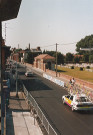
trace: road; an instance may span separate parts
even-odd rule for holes
[[[93,112],[73,112],[72,113],[71,108],[70,109],[67,105],[63,105],[62,100],[62,95],[67,94],[67,91],[61,87],[48,80],[45,79],[40,76],[35,74],[31,77],[28,78],[24,76],[24,70],[20,68],[20,80],[21,78],[23,82],[28,91],[30,92],[37,102],[50,122],[57,131],[60,132],[61,135],[93,135]]]

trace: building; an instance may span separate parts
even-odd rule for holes
[[[38,47],[33,49],[32,47],[31,52],[34,53],[42,53],[41,49],[39,48],[41,47]]]
[[[35,56],[36,58],[36,56],[41,54],[42,52],[40,48],[41,47],[33,48],[30,49],[30,46],[29,49],[26,49],[23,55],[23,59],[24,63],[26,59],[27,59],[28,55],[28,53],[31,53],[32,54],[31,58],[33,61]]]
[[[46,69],[55,70],[55,58],[47,54],[42,54],[34,58],[34,67],[38,68],[45,71]]]
[[[10,57],[10,46],[6,46],[3,38],[2,41],[2,54],[1,59],[2,57],[1,61],[2,59],[2,68],[3,72],[2,70],[3,73],[6,67],[5,64],[6,66],[6,60],[9,55]]]
[[[2,110],[4,107],[2,104],[2,96],[1,96],[3,92],[3,83],[4,75],[2,71],[4,71],[5,65],[4,65],[5,63],[5,58],[6,60],[5,54],[4,52],[8,49],[10,49],[6,46],[3,46],[2,37],[2,21],[4,21],[16,18],[18,14],[20,6],[22,0],[0,0],[0,106],[3,106],[1,107],[0,108],[0,134],[2,134],[0,135],[5,134],[5,130],[3,128],[1,131],[1,124],[4,128],[6,127],[4,127],[5,123],[1,121],[1,116],[3,121],[4,118],[2,114]],[[1,61],[3,61],[4,59],[4,62]]]

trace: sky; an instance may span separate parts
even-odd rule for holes
[[[5,23],[6,25],[6,45],[9,46],[18,48],[18,43],[20,48],[25,49],[28,47],[29,43],[30,43],[31,48],[38,48],[36,47],[40,45],[42,52],[44,49],[50,51],[55,51],[56,49],[56,42],[58,45],[57,50],[63,54],[65,54],[69,52],[72,53],[76,53],[75,48],[76,50],[76,43],[86,36],[93,34],[93,0],[22,0],[22,1],[18,15],[16,19],[14,19],[7,21],[3,22],[2,26],[3,38],[5,38]]]

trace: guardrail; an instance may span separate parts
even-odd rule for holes
[[[42,124],[46,130],[48,134],[49,135],[60,135],[60,133],[57,133],[51,125],[46,117],[40,108],[36,101],[32,96],[31,93],[28,92],[24,85],[23,86],[23,90],[26,97],[26,98],[31,106],[33,106],[34,110],[35,108],[36,113],[40,120],[41,120]]]

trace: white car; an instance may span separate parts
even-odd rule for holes
[[[33,75],[33,72],[29,71],[28,70],[25,74],[26,77],[29,77]]]
[[[66,104],[72,108],[72,111],[77,110],[93,110],[93,105],[92,101],[88,99],[88,97],[84,94],[77,94],[75,95],[66,95],[62,96],[63,105],[64,104]]]

